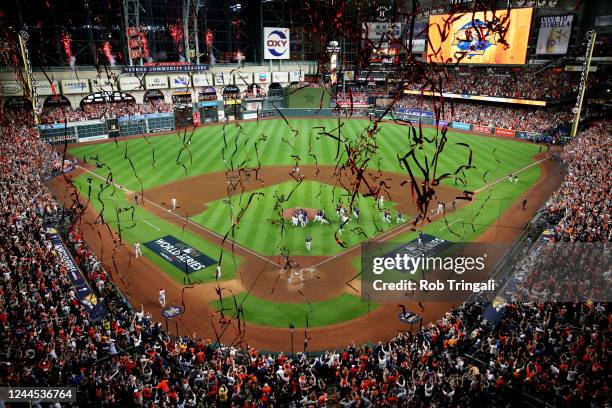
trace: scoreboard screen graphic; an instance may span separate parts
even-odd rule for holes
[[[428,61],[444,63],[489,64],[524,64],[525,62],[533,10],[532,8],[519,8],[521,9],[501,10],[482,12],[453,15],[435,15],[430,17],[428,33],[429,41],[427,55]],[[497,29],[491,29],[493,25],[497,25]]]

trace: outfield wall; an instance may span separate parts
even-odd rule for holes
[[[105,120],[94,120],[64,124],[40,125],[39,130],[42,138],[50,143],[70,143],[94,141],[119,136],[119,137],[143,134],[164,132],[176,130],[174,114],[169,112],[162,114],[138,115]],[[319,117],[321,118],[348,117],[336,109],[326,108],[286,108],[264,109],[253,111],[242,111],[239,120],[249,120],[261,118]],[[454,122],[438,121],[437,125],[441,127],[446,126],[451,129],[512,138],[516,138],[541,142],[552,142],[550,136],[541,134],[460,122]],[[392,114],[384,110],[377,110],[355,109],[353,118],[361,118],[366,119],[373,116],[388,120],[398,120],[407,121],[418,126],[419,122],[424,125],[435,126],[437,121],[425,112],[404,112]],[[219,122],[225,121],[224,110],[218,110]],[[113,133],[112,128],[113,121],[118,127],[118,133]]]

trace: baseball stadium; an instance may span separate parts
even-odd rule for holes
[[[610,256],[612,80],[612,2],[571,0],[402,0],[230,0],[9,0],[0,4],[0,184],[0,238],[1,406],[80,407],[610,407],[611,260]]]

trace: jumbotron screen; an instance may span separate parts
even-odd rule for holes
[[[525,60],[533,10],[532,8],[520,8],[518,9],[490,11],[486,12],[468,13],[460,15],[435,15],[430,17],[428,34],[429,40],[427,55],[428,61],[446,63],[489,64],[524,64]],[[491,29],[493,18],[498,20],[498,29]]]

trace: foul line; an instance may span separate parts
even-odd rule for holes
[[[149,222],[145,220],[139,220],[151,226],[159,231],[160,231],[160,228],[157,227]]]
[[[263,260],[276,266],[282,266],[282,265],[270,260],[267,258],[247,248],[242,246],[234,241],[230,239],[226,240],[234,246]],[[215,232],[208,229],[199,224],[194,222],[188,218],[184,217],[179,214],[172,212],[175,217],[179,218],[204,231],[219,238],[223,239],[223,237]],[[99,175],[77,164],[77,167],[89,173],[102,180],[106,181],[108,180]],[[156,203],[146,198],[141,198],[145,201],[153,205],[162,210],[167,211],[167,209]],[[131,193],[131,191],[122,186],[113,182],[108,182],[116,187],[117,187],[126,192]]]
[[[387,231],[378,236],[373,238],[376,242],[383,242],[404,232],[412,227],[408,225],[404,225]],[[360,244],[355,246],[337,254],[314,265],[311,267],[315,268],[346,254],[360,247]],[[516,171],[512,173],[514,174],[520,173],[551,158],[553,156],[547,156],[544,158],[539,160]],[[503,180],[507,180],[507,176],[504,176],[476,190],[475,193],[478,193],[488,188],[489,188]]]
[[[438,230],[439,232],[442,231],[447,228],[456,223],[460,221],[463,221],[463,218],[459,218],[461,219],[458,219],[449,224]]]

